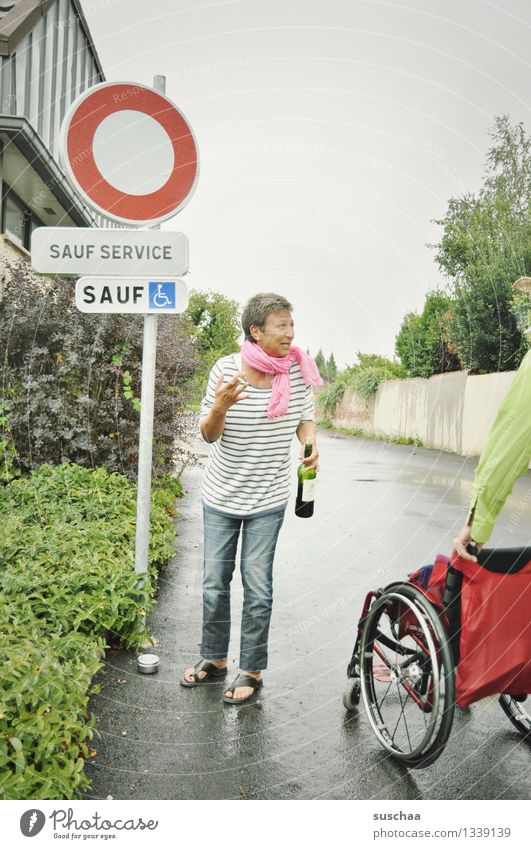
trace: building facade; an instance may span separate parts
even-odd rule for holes
[[[104,226],[108,223],[90,210],[72,191],[59,164],[58,149],[61,123],[72,102],[86,89],[106,80],[79,0],[0,0],[0,176],[1,182],[0,251],[9,256],[28,255],[32,230],[38,226]]]

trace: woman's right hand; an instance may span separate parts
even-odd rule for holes
[[[224,381],[224,374],[222,373],[219,377],[215,387],[216,405],[225,412],[236,403],[249,397],[248,395],[244,394],[248,384],[243,377],[242,373],[239,373],[226,383]]]
[[[461,558],[477,562],[477,557],[470,554],[467,550],[467,546],[471,541],[472,538],[471,533],[471,525],[465,525],[459,532],[457,536],[453,541],[454,549]],[[481,550],[482,544],[477,544],[477,551]]]

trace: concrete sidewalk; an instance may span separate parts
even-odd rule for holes
[[[100,677],[103,690],[90,701],[101,737],[93,743],[98,755],[85,767],[93,785],[87,798],[146,799],[307,799],[311,798],[448,799],[530,798],[529,751],[492,698],[474,705],[468,712],[457,711],[449,742],[441,758],[429,769],[410,773],[387,756],[375,739],[362,707],[354,714],[345,713],[341,699],[360,609],[367,590],[400,578],[450,547],[452,537],[464,519],[475,463],[447,453],[323,434],[319,435],[322,460],[315,516],[310,520],[296,519],[290,502],[275,561],[275,595],[270,644],[270,666],[258,701],[238,708],[222,704],[223,683],[185,690],[178,682],[185,667],[198,660],[201,620],[202,532],[200,496],[201,466],[187,468],[182,480],[187,493],[178,507],[176,556],[161,575],[158,604],[149,621],[162,663],[158,675],[139,676],[133,653],[110,651]],[[507,525],[513,544],[529,543],[531,524],[530,475],[518,483],[493,542],[508,545],[503,536]],[[233,630],[228,681],[237,669],[238,630],[242,595],[240,578],[235,575],[232,592]]]

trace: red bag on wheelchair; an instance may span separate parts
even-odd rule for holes
[[[528,549],[523,551],[506,549],[502,550],[482,550],[477,563],[454,556],[451,564],[461,573],[459,655],[456,680],[456,702],[463,707],[489,695],[503,693],[518,695],[531,692],[531,560]]]

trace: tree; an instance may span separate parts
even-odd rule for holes
[[[315,361],[320,375],[325,382],[329,383],[334,381],[337,376],[337,369],[333,353],[331,353],[330,357],[326,360],[321,347],[315,357]]]
[[[454,303],[451,298],[437,291],[428,293],[423,310],[420,315],[414,312],[406,314],[395,342],[395,350],[409,376],[428,377],[435,374],[457,370],[461,367],[455,345],[451,339],[451,327]]]
[[[326,366],[326,362],[321,347],[315,357],[315,362],[318,369],[320,375],[323,380],[327,380]]]
[[[449,280],[449,289],[454,299],[451,332],[462,366],[476,372],[516,369],[527,347],[513,309],[514,301],[511,285],[517,277],[531,273],[531,213],[529,203],[531,188],[531,142],[522,124],[512,125],[508,116],[497,117],[491,136],[493,143],[486,156],[485,177],[479,193],[450,199],[447,213],[443,219],[436,221],[443,229],[441,241],[432,247],[437,248],[436,261]]]
[[[195,387],[194,393],[196,397],[201,395],[204,390],[209,371],[216,360],[239,349],[239,339],[242,331],[239,319],[239,304],[219,293],[191,291],[188,307],[184,315],[189,335],[197,350],[200,360],[200,366],[194,379]]]
[[[328,381],[332,382],[336,379],[337,375],[337,368],[335,360],[333,353],[331,353],[329,358],[326,364],[326,372]]]
[[[213,362],[219,357],[232,352],[239,348],[239,338],[241,334],[241,327],[238,316],[239,306],[237,302],[230,299],[219,293],[191,291],[188,307],[184,314],[190,325],[191,337],[196,344],[200,352]]]

